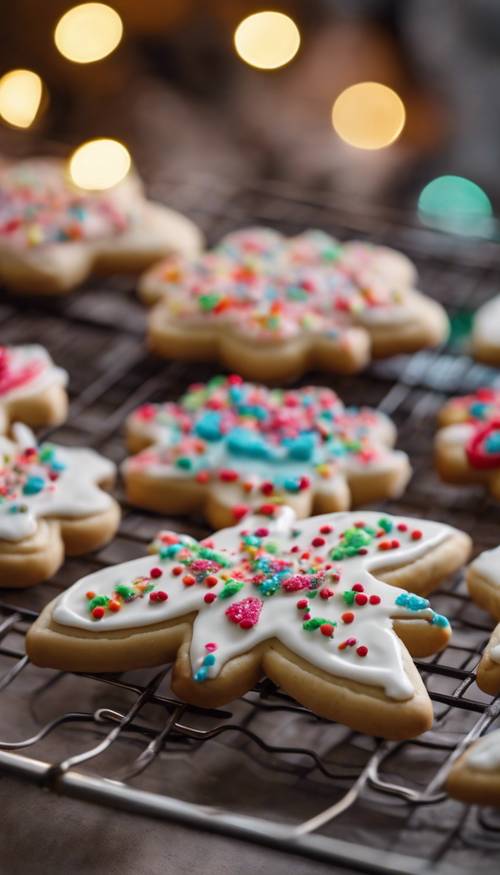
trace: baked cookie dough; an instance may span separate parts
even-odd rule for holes
[[[472,349],[474,357],[478,360],[491,365],[500,366],[500,296],[497,296],[485,304],[477,310],[474,321],[472,339]]]
[[[299,517],[340,510],[401,495],[412,472],[406,454],[392,449],[396,436],[395,426],[387,416],[371,408],[346,408],[336,394],[328,388],[311,387],[295,390],[272,389],[244,382],[238,375],[213,377],[209,382],[193,385],[177,403],[144,404],[129,416],[126,427],[128,450],[138,453],[126,460],[122,468],[128,501],[134,505],[166,514],[186,513],[201,510],[214,528],[229,526],[264,501],[285,503],[293,507]]]
[[[447,619],[431,610],[428,600],[400,588],[418,584],[422,576],[435,583],[461,563],[469,547],[469,537],[451,527],[431,521],[382,516],[378,512],[328,514],[299,521],[290,507],[266,506],[236,525],[201,541],[173,532],[161,532],[152,547],[155,554],[96,572],[77,582],[46,607],[27,633],[27,654],[36,665],[71,671],[116,672],[175,661],[172,685],[180,699],[203,707],[220,706],[247,692],[263,674],[315,713],[367,733],[392,738],[411,738],[432,726],[432,705],[410,656],[426,656],[445,647],[451,633]]]
[[[500,806],[500,728],[482,737],[468,748],[456,762],[450,772],[447,782],[447,789],[449,793],[453,797],[472,804]]]
[[[360,242],[342,244],[324,232],[313,230],[289,239],[268,228],[248,228],[225,236],[215,248],[194,259],[170,258],[151,269],[140,281],[140,295],[149,303],[159,300],[149,317],[149,346],[153,352],[170,359],[218,361],[247,378],[267,381],[289,379],[312,368],[333,372],[348,373],[360,370],[374,357],[384,357],[440,344],[448,334],[448,320],[441,306],[414,289],[415,271],[409,259],[394,250]]]
[[[43,346],[36,344],[15,346],[0,346],[0,433],[6,433],[13,421],[20,421],[31,427],[41,427],[56,426],[64,422],[67,414],[68,401],[65,389],[69,378],[65,370],[55,366],[48,352]]]
[[[88,192],[73,186],[67,174],[65,161],[38,158],[0,166],[0,281],[12,291],[48,294],[66,293],[81,284],[91,272],[140,271],[166,255],[176,253],[189,257],[196,255],[202,244],[201,235],[194,224],[179,213],[145,199],[139,178],[132,172],[114,188],[101,192]]]
[[[477,669],[477,682],[480,688],[492,695],[500,694],[500,547],[481,553],[472,563],[467,570],[467,583],[469,592],[473,600],[481,607],[488,611],[498,623],[491,637]]]
[[[109,461],[90,449],[62,447],[51,443],[37,444],[35,437],[27,427],[18,423],[12,426],[13,440],[0,436],[0,447],[3,463],[0,473],[0,587],[29,587],[49,578],[61,566],[65,554],[76,555],[95,550],[110,540],[116,532],[120,517],[119,505],[102,489],[112,485],[116,467]]]
[[[435,440],[435,464],[442,479],[451,483],[484,483],[489,489],[494,497],[500,499],[500,391],[492,388],[481,388],[472,394],[451,399],[442,409],[439,416],[439,428]]]

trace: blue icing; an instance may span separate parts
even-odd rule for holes
[[[300,491],[300,483],[298,478],[290,477],[284,478],[283,485],[284,489],[290,492],[295,493]]]
[[[485,447],[488,452],[493,454],[500,453],[500,431],[494,431],[486,438],[485,443]]]
[[[413,593],[401,593],[395,600],[396,605],[406,608],[411,611],[419,611],[428,608],[430,604],[428,600]]]
[[[488,406],[486,403],[477,401],[479,402],[473,402],[470,406],[470,413],[474,418],[479,419],[487,419],[487,414]]]
[[[206,411],[201,417],[195,425],[194,430],[197,436],[208,441],[218,441],[221,437],[221,416],[219,412],[215,411]]]
[[[240,403],[238,407],[238,413],[242,416],[247,416],[252,417],[260,421],[265,421],[268,417],[268,413],[265,407],[259,405],[255,405],[243,404]]]
[[[449,626],[449,622],[447,618],[443,615],[435,613],[431,620],[431,624],[437,626],[441,628],[445,628]]]
[[[315,435],[310,432],[306,432],[295,438],[287,439],[284,443],[288,451],[288,458],[299,461],[308,461],[312,458],[315,448]]]
[[[227,437],[226,444],[228,449],[233,455],[249,457],[268,460],[274,458],[273,450],[259,433],[253,430],[242,427],[237,427]]]

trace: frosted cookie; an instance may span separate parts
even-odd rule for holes
[[[37,444],[32,432],[24,425],[16,424],[12,427],[13,441],[0,436],[0,451],[2,458],[0,473],[0,587],[27,587],[39,583],[54,574],[63,562],[65,554],[78,555],[98,548],[110,540],[116,532],[120,517],[119,505],[101,487],[111,487],[116,469],[111,462],[89,449],[64,447],[49,443]]]
[[[406,454],[390,449],[396,438],[395,428],[388,417],[370,408],[346,408],[336,394],[329,389],[316,387],[285,391],[243,382],[239,376],[217,377],[204,384],[192,385],[178,403],[144,404],[127,419],[127,444],[132,452],[140,451],[125,462],[123,468],[127,497],[131,504],[168,514],[201,510],[215,529],[231,525],[264,501],[285,503],[293,507],[299,517],[347,509],[351,506],[401,495],[412,471]]]
[[[393,738],[413,737],[431,727],[432,705],[409,654],[422,657],[445,647],[451,633],[447,619],[431,610],[428,600],[403,589],[424,578],[435,583],[462,562],[470,546],[465,534],[440,523],[384,516],[377,512],[329,514],[297,522],[292,508],[267,506],[234,527],[223,530],[200,542],[175,532],[161,532],[153,546],[154,554],[93,573],[79,581],[46,607],[27,635],[27,653],[36,665],[74,671],[120,671],[175,661],[172,685],[180,699],[206,707],[223,705],[248,691],[264,673],[311,711],[367,733]]]
[[[474,357],[480,361],[496,366],[500,366],[500,296],[497,296],[485,304],[477,310],[474,321],[472,337],[472,348]]]
[[[468,748],[456,762],[450,772],[447,782],[447,789],[450,795],[461,800],[474,804],[500,806],[500,730],[498,729],[482,737]]]
[[[65,162],[52,159],[32,159],[0,167],[0,279],[10,290],[51,294],[68,292],[83,282],[92,271],[139,271],[172,252],[194,256],[201,247],[201,236],[195,225],[182,215],[145,199],[140,181],[135,174],[130,173],[122,183],[104,192],[89,192],[76,188],[67,176]]]
[[[36,344],[8,347],[0,345],[0,433],[5,433],[13,421],[20,421],[32,427],[55,426],[64,422],[67,412],[68,401],[65,389],[68,379],[67,371],[55,366],[45,347]]]
[[[150,315],[149,342],[151,350],[169,359],[215,360],[251,379],[274,380],[289,378],[311,368],[350,373],[364,367],[372,356],[388,356],[438,344],[446,337],[449,325],[442,307],[414,289],[415,271],[409,260],[396,251],[359,242],[343,244],[321,231],[308,231],[291,239],[267,228],[250,228],[227,235],[215,248],[194,259],[170,259],[152,268],[140,282],[141,297],[150,302],[161,299]]]
[[[443,480],[453,483],[484,483],[496,498],[500,498],[500,391],[490,388],[477,389],[475,394],[453,398],[442,408],[439,418],[440,427],[435,440],[435,462],[438,471]]]
[[[500,694],[500,547],[481,553],[472,563],[467,570],[467,583],[470,595],[478,605],[488,611],[498,623],[490,639],[477,670],[477,682],[481,689],[492,695]]]

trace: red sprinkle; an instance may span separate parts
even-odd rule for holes
[[[108,609],[113,612],[117,612],[121,609],[121,605],[119,601],[115,600],[111,600],[108,604]]]
[[[334,628],[332,624],[326,623],[325,623],[320,626],[320,633],[326,637],[332,637],[334,632]]]
[[[276,505],[270,503],[268,504],[264,504],[260,507],[259,511],[262,515],[267,516],[273,516],[276,508]]]
[[[204,601],[208,604],[212,603],[217,598],[216,594],[209,592],[204,595]]]
[[[380,596],[373,594],[374,595],[370,595],[369,600],[370,604],[375,605],[380,604],[381,600]]]
[[[397,525],[397,529],[401,532],[406,532],[408,529],[408,527],[406,523],[400,523]]]
[[[412,541],[413,540],[419,540],[422,538],[423,534],[421,530],[413,530],[411,534]]]
[[[297,600],[296,606],[299,610],[304,609],[308,607],[308,600],[304,598]]]
[[[346,624],[349,624],[353,622],[355,618],[355,614],[352,612],[344,612],[341,616],[342,621]]]
[[[208,575],[205,578],[204,582],[207,587],[211,588],[217,585],[218,581],[217,577],[213,575]]]
[[[161,568],[157,567],[153,567],[150,571],[150,577],[154,579],[160,578],[163,574],[163,572]]]
[[[324,588],[320,589],[319,594],[322,599],[326,600],[334,596],[334,592],[330,589],[326,587],[322,587]]]
[[[364,645],[360,645],[356,650],[357,655],[361,657],[365,657],[368,653],[368,648]]]
[[[219,479],[224,482],[233,482],[237,480],[239,476],[237,471],[230,469],[221,469],[219,472]]]
[[[359,583],[355,583],[352,587],[352,591],[360,593],[361,592],[364,592],[364,588],[362,584],[358,582]]]
[[[195,584],[196,580],[194,576],[187,574],[183,576],[183,584],[186,586],[191,586]]]
[[[262,493],[263,494],[267,496],[272,495],[274,491],[274,487],[273,483],[267,481],[263,483],[262,484],[260,488]],[[261,508],[261,512],[264,513],[264,512]]]
[[[96,606],[92,611],[92,615],[94,619],[99,620],[103,618],[105,611],[103,607],[101,606]]]
[[[324,525],[320,527],[320,533],[324,535],[329,534],[333,531],[333,527],[329,525]]]
[[[261,527],[255,530],[255,535],[258,537],[267,537],[269,534],[269,529],[265,527]]]
[[[183,571],[183,567],[181,566],[174,566],[172,569],[172,574],[175,576],[179,576]]]
[[[93,599],[95,596],[95,592],[93,591],[88,591],[86,594],[86,598],[89,600]]]
[[[368,601],[368,596],[363,593],[359,593],[355,596],[355,600],[356,604],[361,606],[365,605]]]
[[[325,543],[325,539],[321,537],[318,536],[312,539],[312,546],[315,547],[320,547],[324,545]]]
[[[235,520],[238,521],[242,519],[247,513],[250,508],[246,505],[240,504],[242,505],[237,505],[232,508],[232,514]]]

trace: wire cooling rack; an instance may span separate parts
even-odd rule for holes
[[[168,519],[129,508],[118,488],[124,512],[117,538],[97,554],[68,560],[52,581],[30,590],[5,592],[0,607],[0,768],[65,794],[219,832],[367,871],[404,874],[470,872],[500,850],[500,816],[486,809],[470,808],[448,798],[443,785],[451,763],[471,740],[500,718],[500,704],[476,688],[474,671],[491,629],[491,620],[468,601],[460,574],[433,596],[433,607],[451,618],[455,634],[446,652],[418,663],[435,707],[435,727],[416,741],[384,743],[314,716],[267,681],[227,708],[206,711],[181,704],[169,690],[169,667],[117,676],[75,675],[36,669],[24,654],[24,633],[45,603],[85,573],[142,555],[158,528],[171,527],[201,537],[208,533],[201,520]],[[228,230],[252,222],[269,224],[291,234],[315,225],[344,238],[357,235],[402,248],[418,263],[422,288],[446,304],[452,323],[451,339],[445,348],[378,363],[354,379],[310,375],[302,381],[333,386],[347,402],[376,405],[396,420],[400,447],[410,453],[415,473],[404,499],[383,505],[387,511],[438,518],[471,532],[478,550],[498,544],[500,509],[479,489],[440,485],[430,463],[435,414],[447,396],[495,382],[498,372],[472,362],[466,353],[471,311],[500,288],[499,247],[493,242],[456,239],[417,226],[411,216],[391,211],[353,209],[349,204],[271,184],[265,190],[237,188],[200,176],[181,183],[157,178],[152,194],[196,218],[212,242]],[[143,401],[175,398],[194,380],[208,378],[217,368],[163,363],[148,356],[143,343],[145,315],[126,277],[89,283],[83,291],[62,299],[1,298],[2,343],[40,341],[70,373],[71,410],[67,424],[50,434],[60,443],[90,445],[118,462],[124,457],[122,426],[127,413]]]

